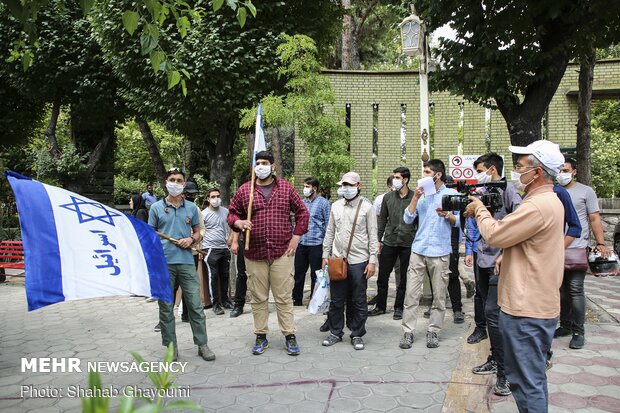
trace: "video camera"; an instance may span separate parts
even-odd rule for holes
[[[502,196],[498,189],[505,189],[507,184],[506,181],[495,181],[484,183],[470,183],[465,180],[460,180],[453,183],[448,183],[445,187],[454,188],[461,194],[457,195],[444,195],[442,198],[442,209],[445,211],[458,211],[463,212],[471,201],[468,198],[469,195],[475,196],[481,200],[486,208],[487,208],[493,213],[503,206]],[[480,195],[476,190],[478,188],[483,188],[487,191]]]

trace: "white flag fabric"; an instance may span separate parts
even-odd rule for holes
[[[253,156],[252,167],[256,166],[256,154],[261,151],[265,151],[266,149],[265,138],[263,129],[262,124],[262,104],[259,103],[257,111],[257,114],[255,130],[255,136],[254,151]]]
[[[29,311],[62,301],[106,296],[135,295],[152,297],[172,303],[172,293],[169,275],[160,239],[154,230],[147,224],[100,203],[66,190],[39,182],[7,170],[6,175],[13,189],[19,214],[24,250],[26,278],[26,291]]]

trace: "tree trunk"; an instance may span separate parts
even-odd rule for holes
[[[165,187],[165,180],[166,170],[157,143],[147,122],[141,119],[135,119],[140,129],[143,140],[149,153],[159,182],[162,188]]]
[[[57,124],[60,113],[61,107],[60,99],[56,99],[53,103],[51,116],[49,121],[48,126],[44,133],[44,137],[50,142],[50,148],[49,152],[54,158],[58,160],[61,155],[61,151],[57,140],[56,133]]]
[[[273,126],[272,130],[271,149],[274,157],[276,177],[280,178],[284,178],[283,169],[283,163],[281,149],[279,134],[279,129]]]
[[[357,26],[355,21],[352,21],[350,47],[350,68],[353,70],[359,70],[361,66],[360,59],[359,49],[358,45],[359,29]]]
[[[343,17],[342,49],[341,58],[341,69],[346,70],[352,69],[351,65],[352,61],[351,48],[352,39],[353,17],[351,11],[351,0],[342,0],[341,3],[345,13]]]
[[[581,184],[592,186],[591,163],[591,111],[592,89],[596,59],[596,50],[592,45],[587,53],[581,58],[579,73],[578,116],[577,131],[577,179]]]
[[[223,205],[228,205],[230,200],[230,187],[232,183],[232,170],[234,163],[234,155],[233,153],[234,143],[238,133],[238,120],[234,119],[232,120],[223,120],[218,129],[217,142],[215,146],[215,150],[212,157],[210,171],[210,181],[217,182],[219,186]]]

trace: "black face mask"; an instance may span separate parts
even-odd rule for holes
[[[190,196],[189,194],[185,196],[185,199],[191,202],[194,202],[195,198],[196,197],[192,195]]]

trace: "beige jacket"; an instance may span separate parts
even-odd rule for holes
[[[351,264],[356,264],[368,261],[370,264],[377,264],[377,252],[378,248],[377,231],[377,223],[375,210],[372,204],[359,196],[350,203],[342,199],[336,201],[332,206],[329,220],[323,245],[323,258],[327,258],[331,255],[339,257],[344,257],[348,246],[351,230],[359,202],[363,202],[362,203],[357,221],[351,248],[347,261]]]
[[[488,210],[481,205],[476,210],[476,217],[481,235],[489,245],[504,249],[498,288],[498,302],[503,312],[513,316],[546,319],[558,317],[560,313],[560,302],[559,289],[562,283],[564,267],[564,211],[562,203],[554,192],[552,185],[545,185],[534,190],[527,195],[519,208],[499,221],[494,220]]]

